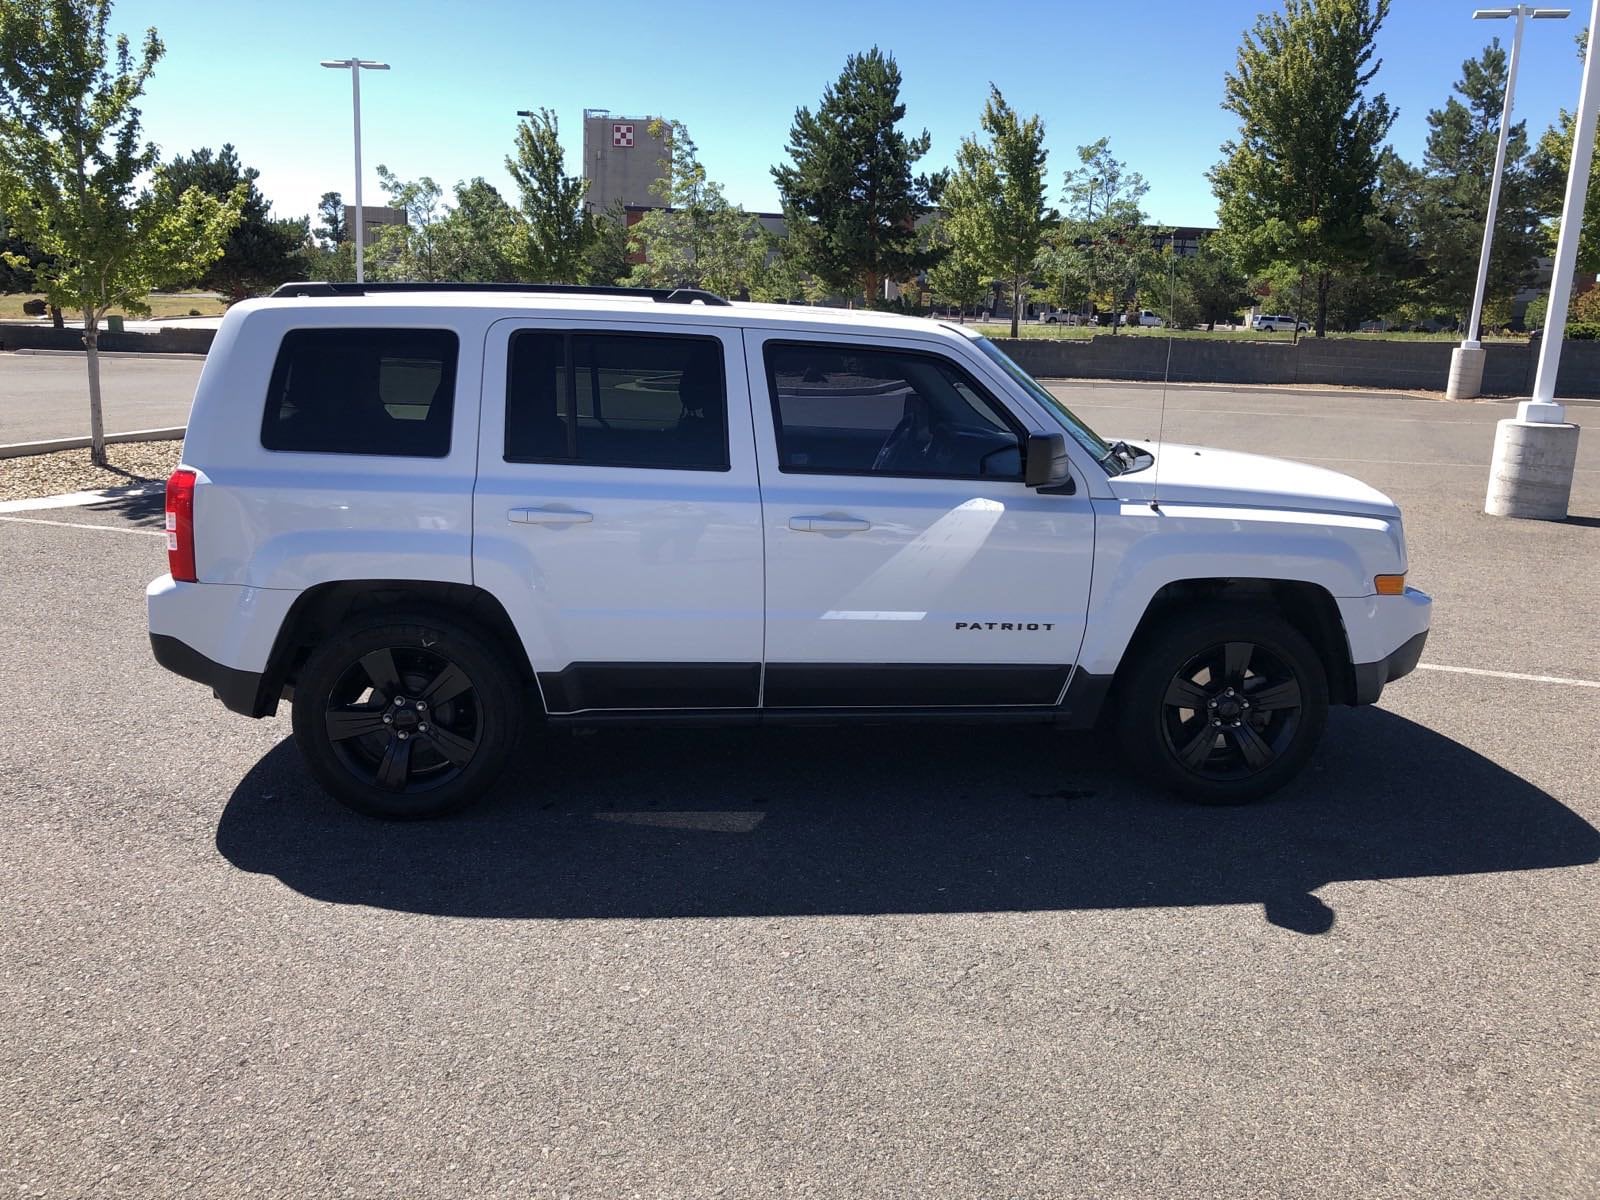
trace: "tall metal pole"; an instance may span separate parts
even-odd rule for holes
[[[1595,141],[1597,108],[1600,104],[1600,48],[1591,37],[1584,63],[1568,179],[1564,199],[1552,282],[1532,399],[1519,405],[1519,420],[1561,424],[1565,420],[1564,407],[1554,400],[1557,377]],[[1593,0],[1589,30],[1600,30],[1600,0]]]
[[[1472,311],[1463,345],[1474,348],[1479,346],[1480,325],[1485,293],[1512,113],[1519,58],[1525,17],[1530,10],[1528,5],[1518,4],[1515,9],[1515,24],[1498,138]]]
[[[356,283],[364,282],[364,224],[362,187],[360,88],[360,72],[364,69],[389,70],[389,64],[353,57],[345,60],[324,60],[319,64],[324,68],[349,70],[351,74],[354,135],[354,163],[355,169],[354,192],[354,235],[355,245],[354,262]]]
[[[360,94],[359,82],[361,70],[359,61],[352,59],[351,70],[354,122],[354,161],[355,173],[354,196],[355,280],[358,284],[364,281],[364,228],[362,186]]]

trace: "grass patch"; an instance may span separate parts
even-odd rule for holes
[[[151,293],[146,300],[152,310],[151,316],[158,318],[189,316],[194,309],[202,316],[221,316],[225,311],[225,306],[219,296],[210,293],[178,294]],[[23,313],[24,301],[42,297],[26,294],[0,295],[0,320],[38,320]],[[63,310],[63,318],[68,325],[81,324],[81,314],[72,310]],[[113,309],[112,314],[138,319],[120,309]]]

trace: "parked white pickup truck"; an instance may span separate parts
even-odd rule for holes
[[[1331,471],[1246,454],[1103,439],[989,341],[958,324],[898,316],[728,302],[703,293],[486,286],[295,284],[229,309],[204,367],[166,509],[170,571],[147,588],[150,640],[161,664],[210,686],[228,708],[258,718],[292,698],[294,733],[311,772],[333,796],[369,814],[418,818],[462,806],[491,785],[528,718],[556,724],[632,721],[801,722],[909,719],[1114,724],[1133,762],[1163,784],[1210,803],[1253,800],[1286,783],[1315,750],[1329,703],[1366,704],[1419,661],[1431,601],[1409,587],[1400,511],[1377,490]]]

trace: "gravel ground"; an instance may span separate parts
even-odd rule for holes
[[[0,500],[12,500],[132,485],[150,481],[164,481],[180,460],[182,439],[154,442],[115,444],[106,447],[110,465],[104,468],[93,466],[88,448],[0,460]]]

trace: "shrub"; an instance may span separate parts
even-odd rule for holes
[[[40,298],[31,298],[24,301],[22,307],[24,314],[31,316],[44,316],[47,311],[47,302]]]

